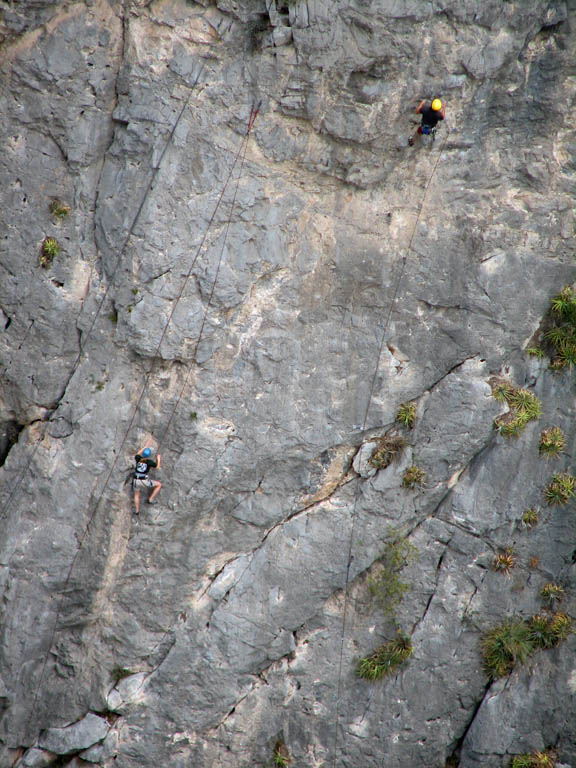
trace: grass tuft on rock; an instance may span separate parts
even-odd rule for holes
[[[566,640],[573,632],[573,618],[564,612],[557,612],[550,620],[550,629],[556,639],[556,644]]]
[[[369,459],[369,463],[376,469],[384,469],[394,462],[399,461],[406,445],[406,441],[400,436],[392,435],[378,439],[376,448]]]
[[[526,753],[519,755],[513,757],[510,763],[510,768],[554,768],[556,761],[556,754],[551,750],[546,751],[535,751],[531,753]]]
[[[560,584],[552,582],[547,582],[542,588],[540,593],[543,600],[550,608],[560,604],[565,596],[565,588]]]
[[[536,649],[549,649],[554,647],[557,643],[556,635],[552,630],[549,616],[541,614],[536,614],[529,620],[530,639]]]
[[[508,620],[486,632],[482,640],[482,651],[484,668],[491,681],[510,673],[516,665],[524,664],[534,651],[534,646],[530,636],[530,630],[528,624],[522,619]]]
[[[573,498],[576,492],[576,477],[567,472],[553,474],[551,481],[545,489],[544,493],[546,501],[549,506],[556,505],[565,505]]]
[[[381,679],[391,674],[396,671],[398,667],[408,660],[413,653],[413,647],[409,637],[399,632],[398,637],[391,641],[380,646],[378,649],[368,656],[360,659],[357,669],[357,675],[361,678],[373,682]]]
[[[546,319],[546,324],[548,328],[544,334],[543,345],[551,358],[550,368],[559,371],[576,366],[576,290],[568,284],[551,301],[550,307]]]
[[[402,479],[402,486],[406,488],[413,488],[422,486],[424,484],[426,477],[426,473],[422,469],[415,465],[412,465],[404,471]]]
[[[541,414],[541,402],[533,393],[526,389],[515,387],[509,380],[502,378],[495,378],[490,381],[494,398],[499,401],[504,402],[508,405],[510,410],[495,419],[494,425],[500,434],[507,437],[517,437],[531,420],[537,419]]]
[[[69,206],[58,199],[54,199],[50,204],[50,214],[54,216],[59,219],[65,218],[70,212],[70,206]]]
[[[541,432],[539,446],[539,453],[547,459],[557,458],[564,452],[566,445],[566,439],[562,430],[558,426],[553,426]]]
[[[539,521],[539,515],[538,511],[534,508],[526,509],[522,515],[521,522],[523,527],[531,529],[537,525]]]
[[[276,768],[287,768],[291,761],[290,754],[286,745],[282,739],[279,739],[274,746],[273,755],[273,766]]]
[[[516,558],[513,549],[509,547],[504,551],[498,553],[493,560],[492,569],[496,572],[503,572],[509,576],[512,569],[516,564]]]
[[[402,404],[401,404],[396,415],[396,421],[410,429],[413,427],[416,415],[416,404],[412,402],[407,402]]]
[[[517,666],[525,664],[536,651],[555,647],[568,638],[573,630],[573,620],[568,614],[559,612],[551,616],[540,614],[533,616],[528,620],[517,618],[509,619],[484,633],[481,643],[484,670],[491,681],[509,674]]]
[[[61,247],[57,240],[52,237],[46,237],[43,241],[41,246],[39,260],[39,264],[42,268],[47,269],[50,267],[53,261],[58,255],[60,253]]]

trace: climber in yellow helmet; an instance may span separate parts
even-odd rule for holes
[[[445,118],[445,111],[446,107],[438,97],[434,98],[429,106],[426,104],[426,100],[422,100],[416,109],[416,113],[422,115],[422,121],[417,131],[417,135],[430,135],[434,138],[437,123]],[[414,136],[410,136],[408,142],[411,147],[414,143]]]

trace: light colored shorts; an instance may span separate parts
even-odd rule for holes
[[[132,486],[134,490],[140,490],[146,488],[154,488],[158,483],[150,478],[136,479],[135,477],[132,481]]]

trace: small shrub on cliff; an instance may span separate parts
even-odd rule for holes
[[[542,431],[540,436],[539,453],[547,459],[556,458],[563,452],[566,446],[566,439],[562,430],[558,426],[554,426]]]
[[[555,473],[552,477],[551,481],[544,491],[546,501],[548,505],[565,505],[575,495],[576,489],[576,478],[567,472],[562,473]]]
[[[557,583],[549,582],[544,585],[541,590],[541,596],[545,603],[552,607],[561,602],[565,595],[565,590],[563,586]]]
[[[536,651],[554,647],[568,638],[573,631],[573,620],[568,614],[558,612],[550,617],[540,614],[533,616],[527,621],[520,619],[510,619],[486,632],[482,639],[481,645],[484,668],[490,680],[494,680],[510,673],[515,666],[524,664]]]
[[[543,752],[539,751],[518,755],[512,758],[510,765],[510,768],[554,768],[556,761],[556,754],[551,750]]]
[[[491,681],[510,673],[516,664],[524,664],[535,650],[530,637],[530,631],[526,622],[520,619],[506,621],[485,633],[482,642],[482,652],[485,670]]]
[[[528,508],[522,515],[521,521],[523,527],[531,529],[537,525],[539,521],[539,515],[537,510],[533,508]]]
[[[413,427],[416,415],[416,403],[407,402],[400,405],[396,416],[396,420],[402,424],[410,429]]]
[[[550,620],[550,629],[556,639],[556,644],[557,644],[567,639],[573,632],[573,618],[564,612],[555,613]]]
[[[51,215],[59,219],[65,218],[70,212],[70,207],[58,199],[54,199],[51,203],[49,208]]]
[[[507,548],[506,550],[497,554],[493,561],[492,567],[495,572],[503,572],[509,575],[511,570],[516,564],[516,558],[512,548]]]
[[[46,237],[43,241],[41,246],[39,260],[39,264],[42,268],[46,269],[50,267],[55,257],[60,253],[61,247],[57,240],[52,237]]]
[[[369,681],[375,681],[383,678],[391,674],[403,663],[409,659],[413,652],[413,647],[409,637],[400,632],[397,638],[381,646],[369,656],[361,659],[358,664],[357,673],[358,676]]]
[[[572,286],[566,286],[552,299],[546,320],[549,327],[544,336],[545,343],[551,356],[551,369],[556,370],[562,370],[567,367],[572,368],[576,363],[576,292]]]
[[[528,390],[515,387],[509,380],[501,378],[495,378],[490,381],[494,398],[508,404],[510,410],[495,419],[494,426],[502,436],[513,437],[518,436],[529,422],[538,418],[541,414],[541,404],[538,398]]]
[[[273,755],[273,766],[276,768],[287,768],[291,761],[290,755],[287,747],[283,740],[279,739],[276,743],[274,748]]]
[[[422,486],[426,477],[426,473],[420,468],[413,464],[404,471],[402,481],[402,486],[408,488],[414,488],[418,486]]]
[[[509,403],[515,389],[514,385],[508,379],[500,378],[495,378],[490,381],[493,396],[497,401]]]
[[[385,436],[377,441],[378,445],[368,462],[376,469],[382,469],[387,467],[393,462],[399,460],[405,447],[406,443],[402,437],[398,436]]]
[[[388,533],[388,537],[380,561],[381,568],[368,578],[368,589],[387,616],[393,616],[405,593],[411,589],[411,585],[402,581],[399,576],[401,570],[406,567],[417,559],[418,549],[405,538],[401,531],[395,531],[391,529]]]
[[[546,616],[539,614],[532,617],[529,622],[532,642],[534,643],[535,647],[547,649],[555,647],[568,638],[573,631],[573,619],[567,614],[563,612],[558,612],[550,616]]]
[[[549,649],[553,647],[557,644],[557,639],[555,634],[552,630],[549,617],[541,614],[536,614],[529,620],[530,640],[536,649]]]
[[[509,402],[512,408],[527,421],[539,418],[541,414],[541,404],[538,398],[533,393],[526,389],[518,388],[514,392],[512,397]]]

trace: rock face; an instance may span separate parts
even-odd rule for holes
[[[98,742],[103,741],[109,730],[109,725],[105,719],[89,712],[83,719],[64,728],[51,728],[40,734],[39,743],[41,748],[61,755],[79,751],[91,747]]]
[[[559,0],[373,0],[345,2],[256,0],[92,0],[70,3],[33,0],[2,4],[0,106],[3,236],[0,257],[1,390],[0,395],[0,765],[41,765],[60,756],[109,768],[270,766],[278,754],[296,767],[508,766],[512,755],[555,747],[561,764],[576,766],[575,636],[492,683],[482,666],[482,633],[513,616],[526,618],[543,611],[541,588],[552,581],[565,587],[561,610],[574,615],[575,505],[545,506],[544,489],[554,472],[572,470],[574,373],[550,371],[548,359],[527,356],[553,296],[576,279],[574,238],[576,49],[576,3]],[[369,588],[391,531],[403,533],[420,554],[400,575],[409,588],[392,616],[375,603]],[[493,420],[507,408],[492,395],[492,377],[504,377],[538,395],[543,411],[515,440],[496,433]],[[145,443],[162,454],[160,502],[133,516],[125,472]],[[395,637],[398,626],[412,639],[412,658],[381,683],[357,678],[358,659]],[[448,110],[435,142],[406,146],[416,103],[439,92]],[[373,473],[367,449],[385,435],[403,436],[406,446],[398,460]],[[554,424],[566,433],[566,450],[548,463],[538,453],[540,431]],[[412,429],[396,422],[398,407],[411,401],[417,406]],[[508,574],[491,569],[495,556],[511,548],[515,563]],[[98,721],[103,732],[74,740],[71,729]],[[423,484],[406,488],[405,472],[415,465],[425,473]],[[539,525],[522,527],[522,514],[537,508]]]

